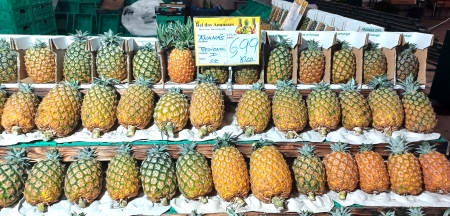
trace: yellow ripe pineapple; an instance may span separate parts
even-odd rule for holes
[[[189,104],[186,95],[182,94],[180,88],[174,88],[169,89],[167,94],[163,95],[157,103],[154,112],[154,121],[157,126],[162,133],[169,137],[173,137],[173,133],[179,132],[186,126],[189,116]]]
[[[447,194],[450,193],[450,162],[448,158],[444,154],[437,152],[435,147],[430,145],[428,142],[423,142],[421,146],[416,151],[420,154],[419,161],[422,169],[425,188],[428,191],[436,193],[443,193]]]
[[[76,30],[76,34],[71,34],[74,41],[67,49],[65,53],[63,67],[63,71],[65,80],[69,81],[73,79],[81,83],[88,83],[91,81],[92,59],[92,53],[86,49],[86,42],[88,38],[89,32],[83,32],[80,30]]]
[[[357,164],[360,177],[360,186],[361,190],[367,193],[373,194],[377,194],[386,191],[389,187],[389,177],[386,165],[383,158],[376,152],[372,151],[372,145],[366,144],[362,144],[360,147],[360,152],[356,153],[355,160]]]
[[[5,40],[7,39],[1,38],[0,39],[0,83],[8,83],[18,78],[18,67],[17,60],[18,54],[17,52],[10,49],[10,43]]]
[[[5,161],[0,164],[0,184],[2,188],[0,191],[0,207],[3,208],[8,207],[12,205],[18,201],[21,197],[23,192],[26,178],[26,167],[30,165],[27,162],[30,158],[25,157],[25,148],[12,148],[5,153],[8,155],[3,158]]]
[[[324,157],[323,162],[325,166],[327,182],[330,189],[339,193],[339,198],[344,201],[348,192],[355,190],[358,185],[359,177],[358,168],[356,163],[352,156],[348,151],[349,146],[348,148],[347,144],[341,143],[336,143],[330,145],[332,152],[328,154]]]
[[[373,76],[379,76],[383,74],[386,74],[387,70],[387,60],[382,51],[378,48],[378,44],[370,42],[369,43],[364,50],[363,63],[364,83],[369,83],[373,78]]]
[[[118,147],[118,153],[110,162],[106,171],[106,186],[109,196],[115,201],[119,202],[119,207],[125,207],[127,204],[127,200],[128,200],[137,196],[139,191],[140,186],[140,182],[139,169],[137,164],[137,160],[133,156],[131,152],[131,144],[123,144]]]
[[[231,133],[224,133],[223,137],[219,137],[213,147],[213,155],[211,161],[212,177],[213,175],[214,186],[220,198],[221,198],[228,202],[232,201],[240,205],[246,204],[244,200],[248,195],[250,188],[249,174],[246,163],[243,156],[236,147],[232,146],[235,142],[231,136]]]
[[[114,83],[118,83],[118,81],[110,78],[101,77],[101,79],[95,78],[94,79],[95,84],[88,90],[84,98],[81,109],[81,115],[82,125],[90,131],[92,132],[92,138],[96,139],[100,137],[100,133],[109,131],[114,125],[117,119],[116,114],[116,109],[118,101],[117,96],[115,89],[112,85]]]
[[[224,103],[222,91],[217,86],[212,78],[208,76],[206,77],[199,75],[199,83],[194,89],[192,95],[190,107],[190,121],[193,126],[199,130],[198,134],[201,139],[209,133],[214,131],[218,129],[223,119],[224,113]]]
[[[391,186],[391,190],[395,193],[402,195],[416,195],[422,192],[422,183],[423,185],[422,173],[420,163],[418,158],[411,153],[407,152],[411,149],[405,137],[401,136],[397,136],[396,138],[388,137],[388,148],[391,153],[388,159],[387,164],[388,171],[390,178]]]
[[[43,132],[43,138],[46,142],[55,136],[60,137],[64,137],[73,131],[79,122],[81,111],[82,98],[81,94],[78,90],[78,81],[72,80],[63,84],[59,84],[46,95],[40,104],[38,108],[35,121],[37,128]]]
[[[236,119],[240,128],[244,130],[245,136],[249,137],[254,135],[256,133],[262,133],[265,129],[270,121],[271,113],[271,108],[270,101],[267,95],[263,90],[263,85],[258,82],[253,84],[251,89],[245,92],[241,98],[236,109]]]
[[[95,154],[96,148],[92,149],[85,147],[78,151],[78,155],[73,157],[76,161],[72,162],[69,167],[65,178],[64,187],[65,194],[69,201],[76,204],[83,209],[88,204],[92,203],[99,195],[101,191],[102,187],[102,168],[101,163],[94,158],[98,155]]]
[[[32,47],[26,51],[24,58],[25,67],[27,71],[28,75],[32,82],[37,83],[44,83],[55,82],[56,74],[56,55],[49,49],[48,44],[40,40],[36,40]]]
[[[325,56],[322,51],[319,45],[318,41],[311,40],[306,41],[307,49],[303,50],[300,55],[299,62],[299,81],[305,84],[318,83],[322,81],[325,70]]]
[[[226,67],[220,66],[204,66],[202,67],[201,68],[201,72],[203,76],[210,76],[214,79],[215,79],[217,83],[222,84],[226,83],[228,78],[228,69],[227,71]]]
[[[352,53],[352,48],[350,44],[346,41],[342,41],[344,42],[340,42],[341,49],[338,50],[334,52],[333,59],[331,77],[332,83],[336,84],[341,83],[345,83],[355,76],[356,70],[356,58],[353,52]]]
[[[289,80],[292,76],[292,71],[293,59],[291,53],[291,49],[292,41],[288,39],[283,38],[282,36],[278,35],[279,41],[275,43],[275,48],[270,52],[269,59],[267,65],[267,82],[270,84],[276,84],[276,80]]]
[[[110,78],[115,79],[121,81],[127,78],[127,72],[126,65],[127,57],[125,51],[123,51],[121,45],[123,40],[119,37],[110,29],[109,31],[102,34],[100,36],[103,44],[98,51],[96,58],[97,74],[106,78]]]
[[[27,202],[28,203],[36,206],[39,212],[44,212],[46,206],[50,205],[57,202],[61,194],[63,188],[63,184],[65,168],[64,164],[60,163],[61,154],[55,149],[51,149],[46,152],[46,159],[40,161],[35,164],[32,168],[29,174],[25,184],[24,193],[24,197]]]
[[[0,122],[1,123],[1,119],[3,112],[4,106],[6,102],[7,98],[7,92],[3,89],[5,89],[5,86],[1,85],[0,86]],[[2,127],[0,123],[0,130],[2,129]]]
[[[135,84],[130,85],[124,92],[121,97],[117,107],[117,118],[120,125],[127,129],[127,137],[134,137],[136,128],[141,129],[145,128],[150,122],[153,115],[154,103],[154,93],[149,87],[151,80],[146,80],[141,76],[136,80]]]
[[[38,97],[33,93],[33,89],[32,85],[19,83],[19,91],[11,95],[7,100],[4,106],[1,122],[4,129],[9,133],[16,135],[20,133],[26,133],[33,129],[35,125],[35,117],[39,103]]]
[[[149,42],[139,49],[139,50],[133,58],[133,75],[135,79],[137,79],[142,76],[145,79],[151,79],[154,83],[158,83],[161,79],[161,63],[159,54],[155,50]]]
[[[243,66],[239,66],[235,67],[234,72],[234,79],[237,85],[238,84],[251,84],[258,81],[259,77],[259,66],[251,65],[241,65]]]
[[[251,190],[255,197],[264,203],[272,203],[279,210],[284,209],[284,200],[288,198],[292,188],[292,182],[291,173],[287,164],[283,156],[273,144],[273,142],[266,140],[260,140],[252,145],[252,149],[253,151],[250,158],[250,174]]]

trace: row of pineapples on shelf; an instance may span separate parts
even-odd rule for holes
[[[108,132],[117,122],[127,129],[127,136],[132,137],[137,129],[145,129],[152,119],[161,132],[162,140],[164,134],[169,137],[185,128],[189,119],[191,125],[198,129],[198,136],[202,138],[219,129],[224,118],[225,108],[224,96],[222,91],[210,76],[200,76],[199,83],[194,89],[190,103],[180,88],[172,88],[155,103],[155,95],[148,81],[141,77],[124,91],[120,99],[114,86],[119,81],[109,78],[96,79],[95,83],[83,97],[76,81],[59,84],[54,88],[40,101],[34,93],[32,84],[19,84],[19,91],[14,93],[8,98],[6,92],[0,89],[0,110],[1,124],[9,134],[27,133],[36,126],[43,134],[44,140],[67,136],[73,132],[81,120],[82,126],[92,132],[92,138],[99,138],[103,132]],[[235,112],[237,123],[247,137],[262,133],[268,126],[271,118],[279,131],[283,132],[288,139],[297,138],[300,131],[304,130],[308,122],[310,127],[324,136],[330,131],[335,130],[341,121],[345,129],[352,131],[359,136],[370,126],[389,135],[403,125],[411,132],[425,133],[432,132],[437,122],[436,115],[428,98],[423,92],[417,91],[419,86],[411,75],[400,84],[405,91],[401,99],[384,74],[372,80],[370,84],[375,90],[370,93],[367,99],[360,93],[354,79],[343,85],[343,91],[338,95],[330,89],[328,84],[322,83],[316,84],[305,100],[291,81],[279,81],[272,102],[259,82],[255,83],[241,97]]]
[[[279,210],[284,209],[284,203],[291,193],[293,180],[292,173],[298,193],[307,195],[310,200],[315,201],[315,195],[326,193],[326,184],[331,191],[339,192],[339,198],[345,201],[347,193],[359,189],[370,194],[378,194],[389,190],[400,195],[417,195],[425,190],[435,193],[446,194],[450,192],[450,161],[426,141],[417,150],[419,158],[410,152],[411,148],[404,137],[388,138],[388,148],[391,153],[386,164],[383,158],[371,149],[372,145],[361,145],[360,151],[354,156],[349,153],[347,144],[341,143],[331,144],[331,151],[322,160],[314,154],[314,145],[304,144],[299,150],[300,154],[290,168],[283,156],[270,140],[261,140],[253,143],[249,169],[242,154],[234,145],[237,138],[226,132],[214,145],[210,167],[204,155],[195,150],[195,142],[179,146],[181,153],[175,164],[167,152],[165,145],[156,145],[148,151],[148,155],[139,168],[136,159],[131,155],[131,144],[123,144],[118,147],[117,155],[112,158],[106,170],[106,188],[110,197],[121,207],[125,207],[128,200],[136,197],[141,185],[146,196],[150,201],[167,205],[177,192],[177,188],[186,199],[198,200],[202,203],[208,203],[208,196],[214,188],[220,198],[240,206],[246,205],[245,199],[249,194],[250,190],[255,197],[264,203],[272,203]],[[103,176],[101,163],[95,159],[97,150],[83,147],[67,169],[60,163],[61,155],[55,148],[46,153],[46,158],[36,163],[26,177],[26,168],[28,158],[24,156],[25,150],[12,148],[6,157],[6,161],[0,165],[0,181],[4,188],[1,192],[0,207],[12,206],[23,195],[28,203],[36,206],[38,210],[44,211],[45,206],[57,202],[63,189],[68,200],[83,208],[97,199],[102,189]]]

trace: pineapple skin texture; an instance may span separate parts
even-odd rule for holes
[[[160,82],[161,78],[161,65],[159,57],[157,53],[153,51],[141,50],[139,50],[136,54],[133,59],[133,75],[136,80],[139,76],[143,76],[145,80],[150,79],[152,79],[152,83],[156,83]]]
[[[431,192],[438,193],[442,192],[443,194],[450,193],[450,161],[445,157],[447,156],[435,151],[433,151],[422,155],[419,157],[419,161],[422,168],[424,184],[426,190]]]
[[[193,126],[198,129],[204,126],[210,126],[212,130],[216,130],[221,124],[223,119],[224,113],[224,102],[222,92],[215,84],[209,83],[202,83],[196,86],[192,94],[191,102],[190,107],[190,121]]]
[[[81,83],[89,83],[91,80],[92,58],[92,54],[85,49],[86,43],[85,41],[81,42],[75,42],[70,45],[67,50],[64,57],[63,69],[64,77],[66,81],[71,81],[69,80],[74,79]]]
[[[149,155],[142,163],[140,169],[141,179],[143,190],[149,200],[153,202],[161,202],[161,199],[165,198],[169,201],[175,195],[177,187],[177,178],[174,164],[171,158],[167,157],[156,156],[150,157]]]
[[[404,80],[408,77],[408,75],[412,73],[414,78],[414,80],[416,80],[418,75],[419,69],[419,61],[418,59],[413,53],[409,52],[402,52],[398,57],[397,61],[396,66],[397,79]]]
[[[342,124],[346,130],[352,130],[357,127],[362,128],[367,128],[370,124],[372,120],[372,114],[368,103],[364,96],[358,92],[354,91],[349,91],[345,92],[341,92],[339,95],[340,102],[342,115]]]
[[[302,83],[307,84],[318,83],[323,80],[322,79],[325,71],[325,56],[322,51],[318,50],[309,50],[305,49],[307,50],[302,51],[300,55],[299,62],[299,81]]]
[[[29,175],[25,184],[24,194],[24,198],[29,204],[34,205],[41,203],[49,205],[57,202],[61,194],[63,188],[63,184],[65,168],[63,164],[58,161],[46,160],[42,160],[35,164],[32,169]]]
[[[24,189],[24,187],[26,176],[25,177],[26,172],[23,166],[15,164],[4,163],[0,165],[0,185],[2,185],[2,189],[0,192],[0,207],[4,208],[10,206],[20,199],[21,196]]]
[[[0,83],[8,83],[12,81],[17,78],[18,74],[17,61],[17,56],[18,56],[17,52],[10,50],[4,50],[0,51]]]
[[[217,83],[222,84],[226,83],[226,82],[228,78],[228,70],[225,69],[225,67],[217,66],[203,66],[205,67],[201,67],[202,71],[202,75],[207,76],[209,75],[210,76],[215,79]]]
[[[274,49],[270,52],[270,53],[267,70],[267,82],[270,84],[276,84],[277,79],[278,80],[289,80],[292,76],[292,71],[293,59],[290,50],[285,47],[281,46]]]
[[[195,199],[206,195],[212,191],[213,185],[212,173],[207,161],[203,155],[195,151],[190,151],[180,157],[179,157],[176,163],[176,174],[178,182],[178,186],[180,191],[186,199]]]
[[[106,171],[106,187],[108,194],[113,200],[117,201],[129,199],[137,196],[139,191],[140,186],[140,182],[139,169],[137,165],[137,161],[128,153],[123,153],[115,156],[110,162]]]
[[[289,131],[293,131],[297,132],[303,130],[306,125],[307,121],[307,110],[305,102],[303,99],[301,94],[294,88],[281,88],[276,91],[273,99],[272,112],[272,118],[276,127],[281,131],[286,133]]]
[[[102,187],[102,170],[101,163],[95,159],[81,159],[71,163],[67,171],[67,172],[64,184],[64,188],[65,194],[69,201],[73,203],[77,203],[80,198],[84,199],[86,203],[92,203],[99,195],[101,191]]]
[[[1,91],[0,89],[0,130],[2,130],[1,122],[4,106],[7,100],[7,95],[5,91]]]
[[[346,191],[347,192],[353,191],[357,188],[359,179],[358,168],[355,161],[351,155],[352,154],[341,152],[332,152],[324,157],[323,162],[325,166],[327,182],[330,189],[336,192]]]
[[[356,70],[356,60],[355,56],[350,49],[342,49],[335,52],[333,57],[332,70],[331,76],[332,82],[336,84],[341,83],[347,83],[351,78],[355,76]]]
[[[126,128],[129,126],[134,126],[139,129],[145,128],[149,123],[153,115],[154,103],[154,94],[152,90],[146,86],[142,85],[132,85],[124,91],[121,97],[117,107],[117,117],[119,124]]]
[[[422,173],[420,163],[417,157],[410,153],[399,155],[393,155],[389,156],[387,164],[391,185],[391,190],[396,193],[400,195],[415,195],[419,194],[422,190],[422,186],[423,182],[422,177]]]
[[[5,104],[2,115],[1,122],[3,127],[8,133],[12,133],[12,126],[19,126],[22,133],[26,133],[33,129],[35,125],[35,117],[39,103],[39,101],[36,95],[32,93],[24,92],[19,91],[10,96]]]
[[[355,159],[356,163],[357,163],[360,180],[360,186],[361,190],[365,192],[370,194],[374,193],[378,193],[386,191],[389,187],[390,182],[389,181],[389,176],[386,165],[383,158],[377,153],[372,151],[359,152],[361,153],[356,154]]]
[[[258,66],[254,66],[250,65],[251,66],[246,65],[248,66],[237,66],[234,70],[234,77],[236,84],[251,84],[258,81],[259,75]]]
[[[56,65],[55,54],[48,48],[31,48],[26,51],[24,58],[25,65],[29,78],[35,83],[44,83],[55,82],[56,72]]]
[[[338,99],[334,92],[328,89],[326,90],[315,90],[311,92],[308,96],[306,101],[307,103],[309,124],[312,128],[316,130],[320,127],[324,127],[330,130],[336,129],[339,123],[341,115],[341,111]]]
[[[194,63],[195,63],[193,58],[192,53],[189,49],[185,49],[181,50],[175,48],[171,52],[168,59],[168,74],[170,78],[173,82],[182,84],[190,82],[194,80],[195,70]]]
[[[83,126],[90,131],[95,130],[93,129],[98,128],[103,132],[107,131],[114,126],[116,119],[117,95],[115,91],[112,87],[108,86],[95,85],[90,89],[88,91],[84,98],[81,111],[81,117]]]
[[[320,194],[324,191],[325,187],[325,168],[323,164],[318,157],[298,156],[294,161],[293,167],[292,167],[295,178],[296,186],[297,190],[302,194],[308,195],[308,193]]]
[[[292,182],[291,173],[287,164],[281,153],[273,146],[265,146],[253,152],[250,159],[250,179],[252,192],[256,198],[265,203],[271,203],[273,197],[279,196],[285,199],[288,198],[292,188]]]
[[[401,126],[403,122],[404,116],[403,106],[399,97],[397,93],[393,89],[389,88],[381,88],[372,91],[369,95],[368,100],[369,105],[371,109],[372,115],[373,120],[372,125],[375,129],[380,130],[391,127],[395,130]]]
[[[257,90],[247,90],[241,98],[237,106],[236,111],[236,119],[241,129],[245,131],[247,127],[251,127],[254,129],[254,133],[262,133],[267,126],[270,120],[272,110],[268,96],[263,91]]]
[[[214,186],[219,196],[223,199],[228,202],[232,201],[236,197],[242,198],[246,198],[249,192],[250,188],[249,174],[246,163],[243,156],[236,147],[224,147],[216,150],[213,154],[211,162],[212,176],[213,176]]]
[[[97,71],[98,77],[103,76],[106,78],[112,78],[121,81],[127,78],[126,62],[127,58],[125,53],[120,46],[102,46],[99,50],[96,59]]]
[[[187,98],[183,94],[175,93],[167,93],[161,98],[156,105],[154,112],[154,121],[158,128],[160,129],[164,128],[167,123],[171,122],[173,126],[173,133],[178,132],[182,130],[186,126],[189,116],[189,104]]]
[[[422,92],[415,92],[414,94],[410,94],[404,95],[402,99],[405,116],[405,126],[408,131],[415,132],[423,133],[427,133],[432,132],[437,123],[436,115],[433,108],[431,103],[426,95]]]
[[[78,124],[80,118],[82,99],[81,93],[77,89],[61,84],[50,91],[44,98],[40,104],[38,108],[35,121],[36,125],[40,130],[47,131],[53,131],[57,136],[62,137],[66,136],[73,131]]]
[[[364,52],[363,61],[364,84],[370,83],[368,82],[374,79],[372,76],[379,76],[383,74],[386,74],[387,70],[387,60],[381,50],[377,49],[373,50],[368,50]]]

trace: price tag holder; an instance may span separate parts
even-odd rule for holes
[[[194,17],[194,30],[195,50],[196,66],[223,66],[246,65],[259,65],[260,55],[260,17],[207,17],[209,18]]]

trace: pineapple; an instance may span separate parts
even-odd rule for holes
[[[221,124],[224,114],[224,103],[222,91],[218,87],[214,82],[214,78],[213,80],[210,76],[204,77],[200,75],[199,80],[200,84],[197,85],[194,89],[192,95],[189,113],[190,113],[190,121],[193,126],[199,130],[198,134],[200,138],[202,138],[211,132],[216,131]]]
[[[78,81],[72,80],[63,84],[59,84],[46,95],[40,104],[38,108],[35,120],[36,125],[43,133],[43,138],[46,142],[55,136],[63,137],[72,132],[78,124],[80,117],[82,100],[82,96],[78,89]]]
[[[261,140],[252,144],[252,149],[253,151],[250,158],[250,174],[251,190],[255,197],[264,203],[272,203],[279,210],[284,209],[284,200],[288,198],[292,188],[292,184],[291,173],[287,164],[283,156],[273,144],[273,142],[266,140]]]
[[[405,114],[405,126],[408,131],[413,132],[425,133],[432,132],[437,123],[436,113],[434,111],[431,103],[428,97],[422,92],[418,92],[419,84],[414,79],[412,74],[409,74],[405,81],[400,80],[400,85],[404,91],[402,101]]]
[[[1,120],[2,120],[1,124],[6,131],[15,135],[17,135],[20,133],[26,133],[33,129],[35,125],[35,117],[39,103],[38,97],[33,93],[33,89],[32,85],[19,83],[19,91],[11,95],[5,103]]]
[[[425,188],[427,191],[439,193],[450,193],[450,162],[445,155],[436,151],[436,149],[427,142],[423,142],[421,146],[416,150],[420,154],[419,161],[422,169]]]
[[[385,213],[383,212],[381,212],[381,216],[395,216],[395,211],[389,211]]]
[[[425,216],[424,212],[423,212],[421,207],[409,207],[407,213],[408,216]]]
[[[354,78],[351,78],[351,80],[345,84],[342,84],[342,91],[339,95],[342,113],[342,124],[346,130],[356,131],[355,132],[356,135],[361,135],[364,128],[366,128],[370,125],[372,118],[371,111],[368,103],[364,96],[360,92]]]
[[[300,31],[306,31],[308,27],[308,26],[310,23],[310,18],[306,17],[303,21],[301,27],[300,26]]]
[[[355,159],[358,167],[358,171],[360,176],[360,186],[361,190],[367,193],[372,193],[377,194],[381,192],[387,191],[389,187],[389,177],[386,165],[383,158],[376,152],[372,151],[372,145],[366,144],[362,144],[360,147],[360,152],[356,154]]]
[[[135,84],[131,85],[125,90],[121,96],[120,100],[117,107],[117,118],[120,125],[127,129],[127,137],[134,137],[136,128],[141,129],[145,128],[149,124],[151,119],[153,115],[154,103],[155,97],[153,91],[149,87],[150,80],[146,80],[141,76],[137,79]]]
[[[259,66],[257,65],[242,65],[244,66],[239,66],[235,67],[234,71],[234,75],[235,83],[238,84],[251,84],[258,81],[259,77]]]
[[[332,67],[332,73],[331,75],[332,83],[336,84],[341,83],[345,83],[355,76],[356,70],[356,59],[355,55],[352,51],[352,47],[350,45],[347,41],[343,41],[341,42],[340,43],[341,49],[334,52]]]
[[[118,101],[117,96],[115,89],[112,85],[114,83],[118,83],[118,81],[110,78],[108,80],[101,76],[101,79],[94,78],[95,83],[87,92],[84,98],[81,109],[81,118],[83,126],[92,132],[92,138],[99,138],[101,132],[105,132],[110,130],[114,125],[116,121],[116,109]]]
[[[139,169],[136,160],[131,153],[131,144],[121,144],[118,149],[118,154],[109,162],[108,167],[106,171],[106,186],[109,196],[114,200],[119,202],[119,207],[125,207],[127,204],[127,199],[129,199],[137,196],[139,191],[140,186],[140,182]]]
[[[378,44],[370,42],[369,43],[365,48],[363,58],[363,63],[364,83],[368,84],[367,83],[373,79],[373,76],[379,76],[383,74],[386,74],[387,70],[387,60],[382,51],[378,48]]]
[[[388,172],[390,177],[391,189],[394,193],[401,195],[415,195],[419,194],[422,190],[423,179],[422,178],[422,173],[420,163],[418,158],[412,154],[408,152],[410,149],[410,147],[406,140],[407,139],[402,136],[395,137],[397,138],[388,137],[389,149],[391,153],[389,157],[387,162]]]
[[[325,56],[322,51],[319,45],[318,41],[311,40],[306,41],[307,49],[303,50],[300,55],[299,62],[299,81],[304,84],[319,83],[322,79],[324,75],[325,69]]]
[[[168,136],[173,137],[173,133],[179,132],[186,126],[189,116],[189,104],[187,99],[185,95],[181,93],[181,89],[173,87],[169,89],[167,94],[163,95],[157,103],[154,112],[154,121],[157,126],[161,132]]]
[[[167,146],[161,145],[154,145],[148,152],[148,156],[142,163],[140,170],[141,179],[143,190],[147,198],[148,199],[153,202],[161,202],[161,205],[168,206],[171,198],[175,195],[177,186],[177,181],[176,177],[175,166],[167,150]]]
[[[18,54],[17,52],[10,49],[10,44],[5,40],[7,39],[0,38],[0,83],[7,83],[11,82],[16,79],[17,79],[18,75],[18,62],[17,60]]]
[[[155,83],[160,82],[161,78],[161,63],[159,54],[155,50],[149,42],[142,47],[140,47],[139,51],[135,55],[133,59],[133,75],[135,79],[137,79],[142,76],[145,79],[151,79]]]
[[[412,74],[415,81],[417,79],[419,68],[419,61],[417,57],[413,54],[416,48],[416,44],[414,44],[406,43],[403,47],[403,51],[400,52],[397,58],[396,67],[397,79],[404,80],[408,77],[408,75]]]
[[[336,129],[339,123],[341,112],[339,102],[337,97],[335,93],[329,89],[329,85],[323,82],[317,84],[312,88],[312,92],[308,96],[306,101],[307,103],[309,124],[313,129],[318,131],[322,136],[326,136],[328,131]]]
[[[85,147],[78,151],[78,155],[73,157],[76,161],[72,162],[69,167],[65,178],[64,187],[65,195],[71,203],[76,203],[79,207],[84,208],[88,204],[92,203],[99,195],[101,191],[102,187],[102,168],[101,163],[94,158],[98,155],[95,154],[96,148],[92,149]]]
[[[315,201],[315,195],[323,192],[325,188],[325,168],[322,162],[319,158],[315,156],[314,151],[314,146],[312,145],[305,144],[297,150],[301,153],[295,160],[292,168],[294,173],[296,184],[299,193],[303,194],[307,194],[310,200]]]
[[[243,156],[236,147],[232,146],[235,142],[231,136],[231,133],[224,133],[223,137],[218,137],[216,142],[213,147],[213,155],[211,161],[211,166],[214,186],[220,198],[228,202],[232,201],[241,205],[245,203],[244,199],[247,197],[250,189],[249,174],[246,163]]]
[[[327,180],[329,188],[334,191],[339,192],[339,198],[345,201],[347,192],[355,190],[358,184],[359,177],[357,164],[350,153],[348,152],[348,148],[347,144],[341,143],[336,143],[330,145],[332,152],[326,155],[323,160],[325,167]]]
[[[373,121],[372,124],[373,127],[378,130],[383,130],[387,136],[390,136],[396,129],[402,125],[404,117],[403,105],[398,95],[395,90],[391,86],[391,82],[387,79],[387,75],[384,74],[377,77],[370,81],[369,86],[374,89],[369,95],[368,101],[372,114]]]
[[[291,54],[291,50],[290,46],[292,45],[292,41],[288,39],[284,39],[282,36],[278,35],[279,41],[274,43],[275,47],[270,53],[267,69],[267,82],[270,84],[275,84],[277,80],[287,80],[292,77],[292,73],[293,59]]]
[[[197,199],[204,204],[208,202],[206,195],[212,191],[213,186],[213,182],[211,170],[205,157],[201,154],[195,150],[195,142],[179,146],[181,150],[181,155],[178,159],[176,163],[176,174],[178,181],[178,186],[180,191],[186,199]]]
[[[91,83],[92,56],[90,51],[86,50],[86,42],[88,38],[88,32],[83,32],[80,30],[76,30],[76,34],[72,34],[73,42],[67,49],[65,53],[63,66],[63,70],[64,76],[66,81],[69,81],[73,79],[81,83]]]
[[[50,205],[57,202],[61,194],[63,187],[64,174],[65,170],[65,166],[60,162],[61,154],[55,149],[50,149],[46,154],[46,159],[42,160],[38,162],[34,165],[29,173],[28,177],[25,184],[24,193],[24,197],[27,202],[32,205],[36,205],[39,212],[44,212],[46,205]]]
[[[115,79],[121,81],[127,78],[127,71],[126,66],[127,62],[127,57],[125,51],[123,51],[121,46],[123,39],[114,34],[114,33],[111,29],[105,33],[100,35],[103,45],[99,49],[96,57],[97,73],[100,77],[110,78]]]
[[[5,89],[5,86],[1,85],[0,86],[0,122],[1,124],[1,119],[3,112],[4,106],[6,102],[7,98],[7,92],[3,89]],[[1,131],[2,127],[0,124],[0,129]]]
[[[226,67],[220,66],[204,66],[202,67],[201,68],[201,74],[205,76],[210,76],[214,79],[215,79],[217,83],[222,84],[226,83],[228,78],[228,69],[227,71]]]
[[[270,101],[267,95],[263,90],[263,85],[258,82],[252,85],[252,88],[244,93],[239,102],[236,109],[236,119],[241,129],[245,131],[245,136],[249,137],[254,135],[256,133],[262,133],[267,126],[270,120],[271,114],[271,108]]]
[[[336,209],[332,212],[330,212],[331,216],[351,216],[352,214],[349,208],[343,207],[341,207]]]
[[[293,83],[293,80],[287,81],[281,81],[277,80],[277,90],[274,95],[272,109],[272,118],[276,127],[285,134],[287,139],[293,139],[298,137],[297,132],[303,130],[307,122],[307,110],[305,102]]]
[[[26,51],[24,58],[25,67],[27,71],[28,75],[32,82],[37,83],[45,83],[54,82],[56,75],[55,76],[56,70],[56,55],[51,51],[46,43],[42,41],[37,39],[31,48]]]
[[[318,23],[318,21],[314,20],[313,20],[309,26],[307,30],[308,31],[315,31],[317,27]]]
[[[24,187],[26,176],[26,167],[30,165],[27,162],[30,158],[25,157],[25,148],[21,148],[17,149],[12,147],[10,150],[6,152],[7,156],[4,157],[5,161],[0,166],[0,185],[2,189],[0,191],[1,198],[0,199],[0,207],[3,208],[8,207],[12,205],[19,200],[22,194]]]
[[[308,210],[303,210],[299,212],[298,211],[299,216],[313,216],[316,215],[312,212]]]

